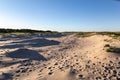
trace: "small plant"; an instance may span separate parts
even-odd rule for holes
[[[110,45],[109,44],[105,44],[104,48],[105,47],[110,47]]]
[[[115,47],[108,45],[110,44],[105,44],[105,46],[103,47],[105,47],[107,52],[120,53],[120,48]]]
[[[118,48],[110,46],[106,51],[109,52],[120,53],[120,48]]]

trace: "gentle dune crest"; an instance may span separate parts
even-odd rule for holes
[[[109,49],[109,47],[114,46],[118,48],[119,50],[120,46],[120,41],[117,39],[115,39],[106,35],[100,35],[100,34],[84,37],[77,37],[73,35],[67,35],[55,37],[49,36],[37,36],[37,33],[35,38],[34,36],[36,35],[30,35],[28,39],[27,37],[29,36],[24,36],[20,38],[16,37],[2,38],[1,36],[0,41],[0,80],[106,80],[120,80],[120,55],[119,53],[111,52],[107,52],[107,49]]]

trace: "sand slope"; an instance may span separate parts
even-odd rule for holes
[[[104,47],[105,44],[109,44],[115,46],[120,47],[120,41],[107,36],[98,35],[82,38],[75,37],[74,35],[66,35],[68,36],[52,37],[35,37],[31,36],[31,38],[24,38],[20,39],[16,38],[12,39],[12,38],[5,40],[1,40],[0,45],[0,80],[120,80],[120,56],[119,54],[111,53],[106,52],[105,48]]]

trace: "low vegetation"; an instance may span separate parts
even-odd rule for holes
[[[39,30],[25,29],[0,29],[0,34],[8,35],[12,35],[10,34],[15,35],[20,35],[33,34],[61,34],[59,32],[53,31],[48,31],[50,30],[45,31]]]
[[[119,39],[120,39],[120,32],[63,32],[59,33],[61,32],[46,30],[48,31],[39,30],[25,29],[8,29],[0,28],[0,34],[11,35],[11,34],[16,35],[20,35],[33,34],[75,34],[75,36],[80,37],[87,37],[95,35],[99,34],[97,35],[107,35],[114,38]]]
[[[120,39],[120,32],[100,32],[97,34],[106,35],[107,35],[116,39]]]
[[[76,32],[77,33],[74,32],[72,33],[75,33],[75,36],[80,37],[87,37],[95,35],[106,35],[114,38],[115,39],[120,39],[120,32]]]
[[[119,48],[112,46],[108,45],[110,44],[106,44],[104,47],[108,48],[106,50],[107,52],[120,53],[120,48]]]
[[[96,32],[77,32],[75,35],[75,36],[80,37],[88,37],[96,34]]]
[[[109,47],[107,50],[107,52],[109,52],[120,53],[120,48],[113,47]]]

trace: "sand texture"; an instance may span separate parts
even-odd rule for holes
[[[120,41],[111,37],[100,35],[95,35],[88,37],[75,37],[74,35],[56,36],[43,36],[32,35],[28,36],[19,36],[21,37],[15,36],[11,36],[5,37],[7,36],[2,36],[0,39],[0,80],[120,80],[120,54],[113,53],[109,52],[106,52],[106,50],[104,47],[105,44],[109,44],[117,47],[120,48]]]

